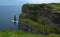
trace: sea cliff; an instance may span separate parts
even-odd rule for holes
[[[60,11],[59,4],[56,4],[52,3],[54,4],[24,4],[22,7],[22,12],[19,17],[19,27],[18,28],[25,31],[33,33],[45,34],[54,33],[60,33]],[[58,5],[58,6],[57,7],[57,5]]]

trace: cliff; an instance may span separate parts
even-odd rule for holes
[[[19,21],[20,27],[22,30],[34,33],[39,33],[43,34],[54,33],[59,33],[60,31],[60,8],[56,5],[60,5],[58,4],[24,4],[22,8],[22,12],[19,17],[19,19],[20,23]]]

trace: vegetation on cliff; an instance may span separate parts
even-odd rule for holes
[[[28,25],[28,27],[23,26],[21,27],[25,27],[27,30],[27,31],[32,32],[33,31],[35,33],[47,34],[50,33],[55,33],[59,34],[60,32],[59,23],[60,25],[59,20],[60,22],[59,18],[60,20],[60,6],[59,8],[60,4],[56,3],[58,4],[54,3],[50,3],[52,4],[24,4],[22,8],[22,12],[19,17],[19,22],[20,22],[24,23]],[[21,23],[20,25],[22,25]],[[23,28],[22,30],[24,30]],[[32,28],[32,26],[33,26],[33,27]],[[36,29],[36,27],[37,27],[37,28]],[[28,28],[29,29],[27,29],[27,28]]]

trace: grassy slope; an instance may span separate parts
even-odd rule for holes
[[[50,5],[55,5],[55,6],[60,8],[60,3],[55,3]]]
[[[60,37],[60,35],[55,34],[45,35],[37,34],[33,34],[22,31],[17,31],[13,32],[15,31],[9,32],[10,31],[6,31],[4,32],[0,32],[0,37]]]
[[[50,3],[46,5],[55,5],[55,6],[60,8],[60,3]],[[41,4],[28,4],[28,6],[33,7],[39,6]],[[25,5],[27,5],[26,3]]]

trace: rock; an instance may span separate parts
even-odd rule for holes
[[[51,6],[47,4],[43,4],[43,5],[30,6],[30,5],[27,5],[25,4],[25,5],[23,5],[23,7],[22,7],[22,13],[24,13],[29,15],[24,16],[24,17],[23,16],[21,18],[18,18],[21,19],[23,17],[23,19],[29,19],[34,21],[43,25],[53,24],[52,26],[58,27],[57,28],[60,28],[60,10],[56,8],[54,6]],[[49,34],[50,32],[46,31],[45,30],[43,31],[43,30],[41,30],[37,27],[36,26],[32,26],[27,24],[27,23],[20,23],[20,28],[25,31],[32,32],[32,33],[40,33],[43,34],[44,31],[44,34]],[[39,16],[40,17],[40,20],[37,20]],[[41,19],[41,18],[43,18]]]

